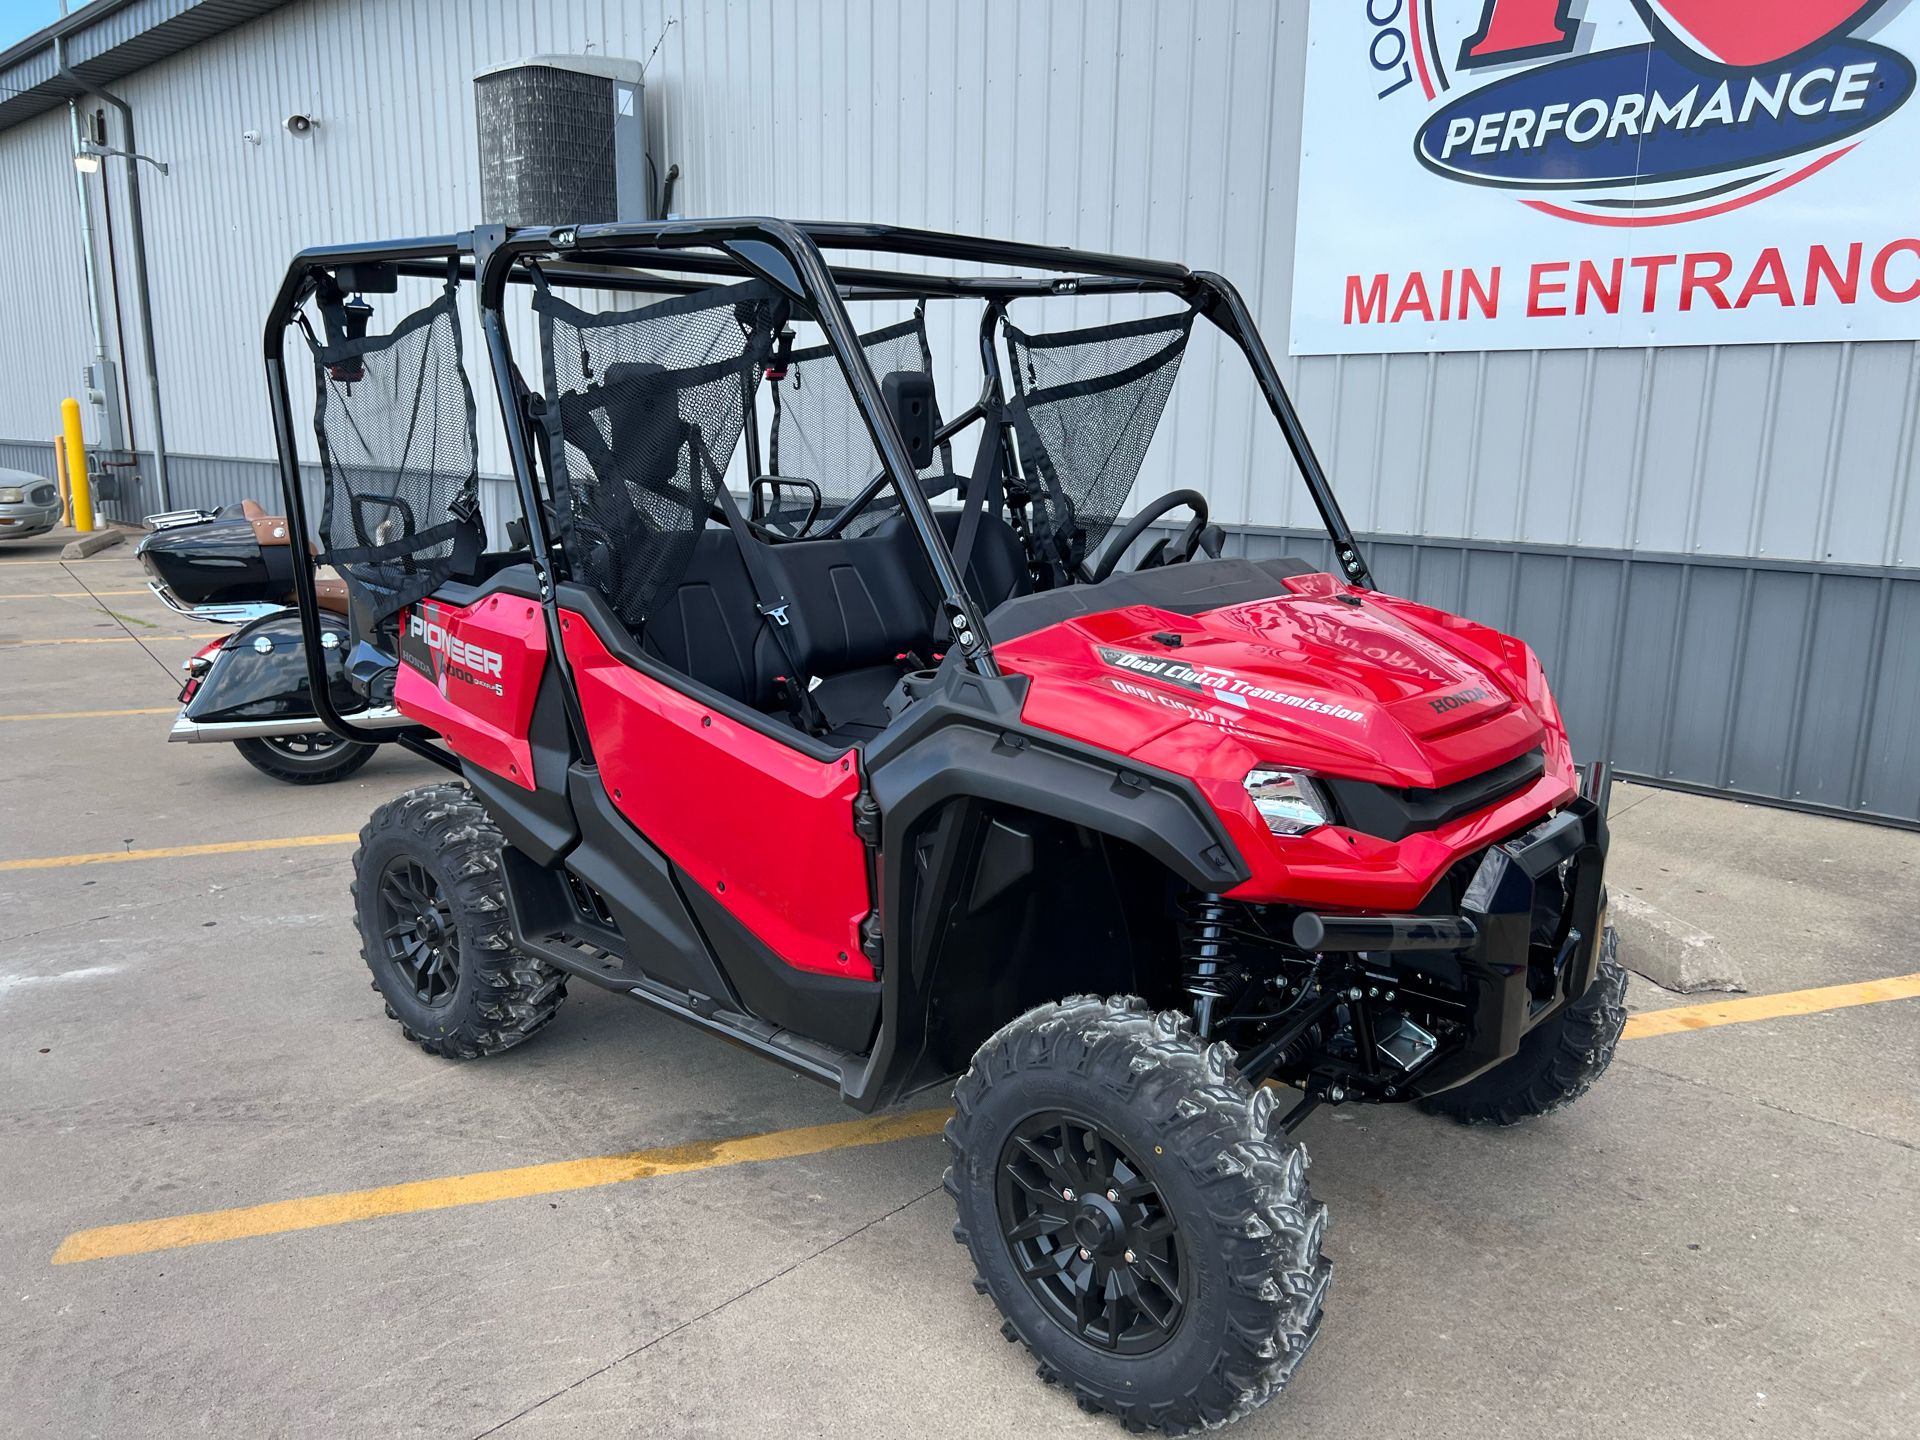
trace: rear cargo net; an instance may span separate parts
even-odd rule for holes
[[[758,281],[703,290],[636,310],[591,314],[540,290],[534,297],[544,355],[546,450],[561,542],[574,578],[600,592],[623,622],[639,629],[680,582],[713,508],[731,453],[738,443],[759,373],[787,304]]]
[[[1004,331],[1014,370],[1015,398],[1008,403],[1024,465],[1042,482],[1033,498],[1034,528],[1042,549],[1070,567],[1096,552],[1133,488],[1175,382],[1197,311],[1190,309],[1179,314],[1034,336],[1006,322]]]
[[[456,295],[451,282],[442,298],[403,319],[388,335],[321,345],[307,332],[315,360],[317,401],[315,419],[324,491],[319,528],[319,561],[336,569],[371,625],[431,593],[453,574],[469,570],[485,540],[479,514],[474,399],[463,367]]]
[[[820,487],[819,523],[824,523],[859,495],[885,468],[831,345],[793,351],[769,378],[774,412],[769,459],[770,475],[810,480]],[[932,357],[921,308],[909,319],[859,336],[859,342],[877,379],[899,371],[932,376]],[[763,520],[771,528],[792,534],[805,522],[812,495],[799,487],[782,487]],[[839,532],[851,536],[869,532],[901,507],[899,497],[888,488],[879,494]],[[930,496],[955,486],[950,444],[942,442],[919,479]]]

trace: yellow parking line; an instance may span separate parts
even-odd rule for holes
[[[156,715],[177,713],[179,706],[59,712],[48,712],[9,714],[0,714],[0,722],[45,721]]]
[[[146,589],[105,589],[93,591],[23,593],[0,593],[0,601],[11,600],[39,600],[59,598],[64,599],[70,598],[77,599],[101,597],[122,597],[152,594]]]
[[[1706,1028],[1801,1015],[1892,1000],[1920,997],[1920,972],[1887,979],[1742,998],[1640,1013],[1628,1019],[1623,1038],[1634,1039],[1673,1034]]]
[[[0,648],[12,648],[83,644],[133,643],[135,637],[128,635],[109,635],[111,636],[40,638],[22,640],[0,641]],[[185,633],[156,631],[153,635],[139,638],[152,642],[180,640],[204,640],[218,638],[229,632],[199,632]]]
[[[719,1141],[702,1141],[608,1156],[499,1170],[86,1230],[69,1235],[53,1256],[53,1264],[65,1264],[334,1225],[364,1219],[569,1191],[747,1163],[791,1158],[939,1133],[950,1112],[943,1108],[878,1116]]]
[[[211,843],[180,846],[7,860],[0,860],[0,872],[45,869],[282,849],[342,845],[357,842],[358,834],[342,833]]]
[[[51,1260],[66,1264],[330,1226],[353,1221],[563,1192],[746,1163],[803,1156],[938,1133],[950,1112],[943,1107],[723,1140],[697,1142],[627,1153],[426,1180],[76,1231],[63,1240]],[[1638,1014],[1630,1019],[1623,1037],[1629,1039],[1920,996],[1920,973],[1881,981],[1830,987]]]

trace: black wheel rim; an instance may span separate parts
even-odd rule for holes
[[[341,738],[329,732],[323,731],[297,735],[264,737],[265,744],[282,755],[298,761],[315,761],[332,757],[342,743]]]
[[[1081,1342],[1108,1353],[1139,1355],[1158,1348],[1174,1336],[1187,1308],[1187,1269],[1180,1230],[1149,1172],[1113,1137],[1091,1122],[1058,1112],[1042,1112],[1023,1121],[1004,1146],[998,1169],[997,1198],[1000,1226],[1018,1273],[1047,1314]]]
[[[411,988],[417,1000],[433,1009],[448,1003],[458,983],[458,939],[451,908],[439,882],[426,868],[410,858],[400,858],[390,862],[381,875],[378,889],[382,949],[402,984]]]

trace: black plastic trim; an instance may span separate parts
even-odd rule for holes
[[[568,793],[582,840],[566,859],[566,868],[599,892],[613,916],[639,973],[674,989],[732,1003],[732,992],[673,877],[672,862],[617,811],[596,769],[579,764],[569,768]]]
[[[732,986],[751,1015],[846,1052],[864,1054],[871,1045],[880,1014],[881,982],[808,972],[787,963],[712,896],[675,866],[673,870],[682,894]]]
[[[1198,889],[1221,892],[1245,881],[1251,873],[1192,779],[1171,774],[1024,725],[1019,717],[1029,683],[1023,676],[981,677],[949,662],[910,710],[866,747],[868,789],[881,808],[880,910],[886,921],[882,980],[885,1018],[864,1072],[847,1086],[846,1099],[858,1108],[870,1110],[929,1080],[921,1074],[927,1017],[920,956],[936,938],[917,929],[909,913],[914,857],[913,835],[931,818],[956,816],[966,809],[949,801],[983,801],[1032,810],[1136,846]],[[952,881],[929,875],[924,883],[937,888]]]
[[[1000,604],[986,618],[998,643],[1068,620],[1132,606],[1146,606],[1186,616],[1286,594],[1284,579],[1317,573],[1319,568],[1292,557],[1251,560],[1234,557],[1214,560],[1199,560],[1142,571],[1117,573],[1096,584],[1068,586],[1015,597]]]
[[[1486,808],[1532,784],[1545,773],[1543,751],[1537,747],[1480,774],[1444,787],[1399,789],[1336,775],[1317,777],[1330,789],[1343,826],[1384,840],[1397,841]]]

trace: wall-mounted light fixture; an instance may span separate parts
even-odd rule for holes
[[[146,155],[103,146],[90,142],[84,142],[74,156],[75,167],[83,174],[98,173],[103,158],[114,157],[123,157],[145,162],[155,167],[164,177],[170,173],[167,163]]]

